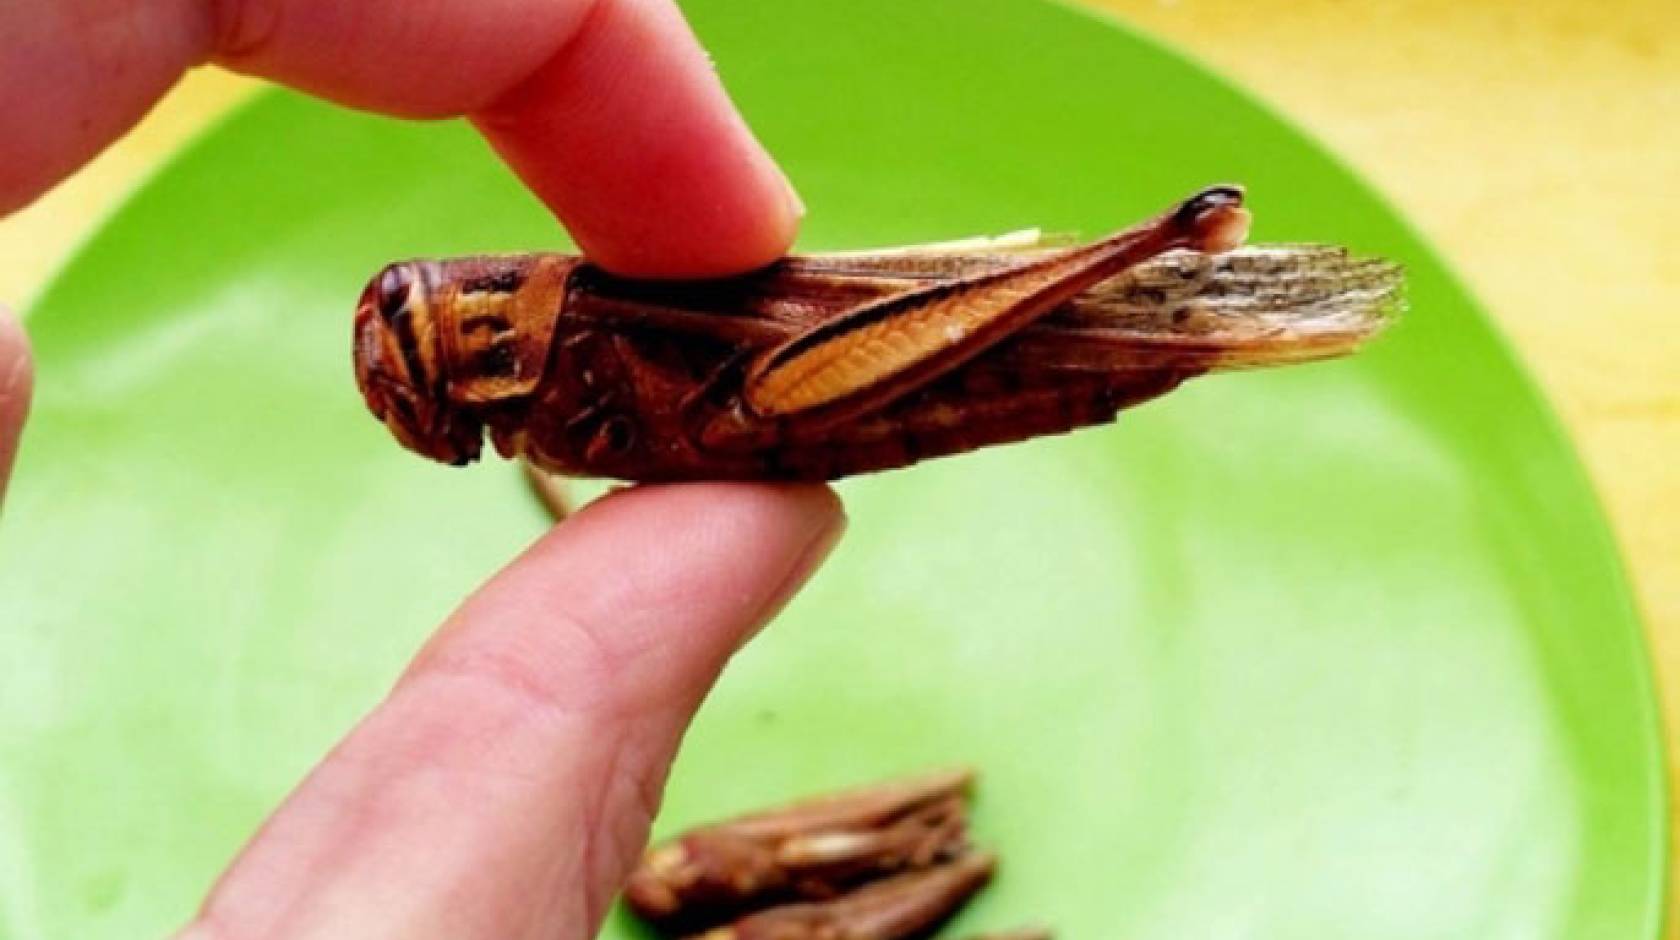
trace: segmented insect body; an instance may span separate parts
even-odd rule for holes
[[[975,777],[969,770],[952,770],[889,781],[699,827],[649,849],[627,880],[623,898],[634,912],[653,921],[692,920],[718,914],[729,915],[790,900],[828,900],[878,877],[934,866],[969,853],[967,792]]]
[[[1237,188],[1215,186],[1151,221],[1088,245],[1062,249],[1006,244],[789,258],[745,276],[702,282],[619,279],[573,256],[545,254],[408,262],[385,268],[365,291],[356,316],[356,372],[368,406],[406,447],[435,459],[460,464],[478,457],[486,429],[499,452],[557,472],[631,479],[828,479],[1109,421],[1124,407],[1150,399],[1203,372],[1346,354],[1379,329],[1397,306],[1400,276],[1396,266],[1319,245],[1237,249],[1248,222]]]
[[[968,792],[975,777],[968,769],[928,773],[807,799],[792,804],[698,827],[649,848],[626,882],[623,898],[630,910],[668,930],[710,940],[884,940],[927,935],[930,928],[950,916],[987,883],[997,862],[993,855],[970,844],[968,837]]]

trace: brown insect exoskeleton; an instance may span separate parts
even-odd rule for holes
[[[1111,421],[1119,410],[1163,394],[1190,377],[1211,371],[1295,362],[1346,354],[1380,329],[1398,306],[1399,267],[1323,245],[1240,247],[1249,223],[1239,187],[1206,189],[1155,219],[1087,245],[1058,249],[1004,242],[787,258],[755,273],[709,281],[654,281],[617,278],[572,255],[542,254],[396,263],[374,278],[361,298],[355,325],[355,371],[367,404],[405,447],[457,465],[477,458],[486,428],[499,452],[554,472],[635,480],[720,479],[827,479]]]
[[[968,770],[950,770],[894,780],[814,798],[696,828],[649,849],[626,883],[624,899],[633,912],[677,933],[697,934],[703,940],[888,940],[921,935],[953,914],[988,881],[997,862],[992,854],[974,849],[967,840],[968,792],[975,776]]]
[[[990,880],[997,860],[990,853],[972,852],[938,865],[886,878],[829,901],[792,904],[760,911],[700,934],[696,940],[897,940],[925,935],[950,916]]]
[[[968,851],[965,795],[974,775],[967,770],[953,770],[893,781],[816,798],[698,828],[649,849],[626,883],[625,900],[636,913],[654,921],[689,921],[793,899],[824,900],[838,896],[860,881],[948,861]]]

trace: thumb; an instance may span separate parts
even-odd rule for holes
[[[588,938],[642,848],[671,757],[695,708],[730,654],[777,609],[826,552],[841,527],[838,503],[826,488],[695,484],[633,489],[600,500],[552,531],[466,603],[427,645],[387,699],[297,789],[230,869],[182,940],[355,937],[359,940]]]
[[[27,338],[18,319],[5,306],[0,306],[0,500],[4,495],[7,481],[29,405],[32,386],[32,369]]]

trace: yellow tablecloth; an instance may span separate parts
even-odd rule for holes
[[[1360,4],[1337,0],[1087,0],[1173,42],[1244,83],[1345,155],[1394,200],[1446,254],[1494,313],[1541,381],[1583,454],[1616,528],[1649,624],[1667,725],[1680,729],[1680,124],[1680,4],[1675,0],[1524,0],[1390,0]],[[114,203],[187,136],[256,86],[213,70],[192,74],[142,125],[74,179],[0,226],[0,298],[22,304]]]

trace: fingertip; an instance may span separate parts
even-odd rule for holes
[[[839,500],[826,486],[729,483],[640,485],[603,496],[552,529],[464,604],[412,663],[410,676],[471,663],[509,685],[539,690],[569,710],[613,711],[626,703],[685,702],[709,685],[731,653],[758,631],[808,578],[844,529]]]
[[[657,578],[675,606],[716,614],[711,619],[725,633],[738,634],[740,638],[717,646],[732,648],[761,628],[811,575],[844,531],[846,520],[839,499],[826,484],[716,483],[640,485],[617,491],[585,508],[556,533],[555,543],[572,556],[635,557],[641,570],[660,572]]]
[[[792,243],[804,208],[795,191],[738,112],[675,4],[662,0],[598,0],[589,21],[558,55],[505,96],[471,116],[478,128],[528,186],[559,216],[585,253],[600,265],[623,275],[650,277],[706,277],[737,273],[765,265],[784,254]]]
[[[803,208],[796,209],[798,196],[779,194],[770,186],[764,194],[741,197],[742,213],[729,217],[707,217],[681,205],[672,206],[666,216],[670,221],[669,231],[641,233],[625,238],[615,220],[594,226],[585,218],[566,225],[583,254],[600,267],[627,277],[704,279],[729,276],[761,268],[785,256],[796,238]]]
[[[613,533],[596,542],[611,549],[615,539],[645,543],[663,536],[665,582],[676,607],[696,613],[711,611],[695,621],[714,625],[689,635],[703,651],[695,661],[714,663],[700,674],[709,676],[727,655],[753,639],[805,584],[831,552],[845,531],[847,521],[841,502],[831,488],[823,484],[691,483],[674,485],[644,485],[618,492],[599,502],[601,523]]]
[[[595,501],[577,515],[580,520],[609,513],[616,517],[611,524],[648,525],[662,519],[680,519],[690,522],[707,515],[741,524],[784,531],[796,539],[808,534],[813,535],[840,522],[844,511],[832,488],[823,484],[795,483],[714,483],[644,484],[620,488]],[[637,516],[634,520],[618,520],[620,514]]]
[[[583,253],[601,267],[624,276],[658,278],[703,278],[727,276],[761,268],[788,254],[806,210],[789,180],[743,124],[726,139],[693,146],[680,162],[649,172],[642,195],[611,204],[569,206],[564,196],[554,203]],[[643,219],[659,220],[654,226],[640,224]]]

